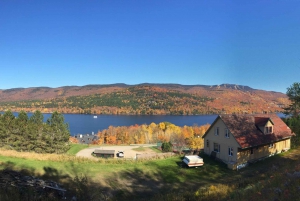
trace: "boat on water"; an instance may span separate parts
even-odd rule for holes
[[[93,118],[97,118],[97,116],[93,116]]]

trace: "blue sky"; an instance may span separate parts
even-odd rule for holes
[[[84,1],[38,0],[34,1],[16,0],[0,0],[0,89],[46,86],[53,87],[77,85],[124,83],[128,84],[151,83],[175,83],[191,85],[196,84],[213,85],[225,83],[244,85],[254,88],[286,93],[286,88],[295,82],[299,82],[300,68],[300,1],[286,0],[266,1],[261,0],[245,1],[212,1],[196,0],[182,1],[144,0]]]

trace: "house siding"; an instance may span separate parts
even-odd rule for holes
[[[240,150],[237,155],[237,165],[253,161],[279,153],[288,149],[290,149],[290,139],[286,139],[275,143],[273,143],[273,147],[271,148],[267,145],[257,147],[253,147],[253,154],[251,154],[251,148]]]
[[[256,161],[290,149],[291,143],[290,139],[292,135],[290,130],[279,117],[272,115],[272,121],[268,121],[257,126],[254,118],[244,118],[244,116],[232,116],[232,120],[229,115],[219,116],[213,123],[203,137],[204,139],[204,154],[212,155],[227,164],[228,168],[233,169],[238,169],[244,167],[248,164]],[[235,134],[229,133],[229,139],[225,135],[225,129],[229,126],[229,132],[231,131]],[[265,133],[265,127],[272,127],[271,134]],[[232,157],[229,154],[229,147],[232,147],[233,151]],[[216,142],[220,147],[218,151],[218,146],[213,147]],[[214,134],[217,129],[219,131],[219,135]],[[243,126],[245,122],[246,126]],[[206,144],[208,140],[209,144]]]
[[[237,152],[239,145],[234,138],[230,132],[229,134],[229,138],[225,138],[225,129],[227,128],[223,121],[219,118],[215,123],[212,129],[210,129],[206,136],[204,138],[204,152],[209,155],[214,151],[214,143],[218,143],[220,146],[220,152],[216,153],[216,157],[226,163],[236,163],[237,159]],[[231,147],[233,148],[233,155],[229,156],[228,150],[230,146]],[[219,129],[219,135],[215,135],[215,128],[218,127]],[[207,140],[209,140],[209,146],[207,146]]]

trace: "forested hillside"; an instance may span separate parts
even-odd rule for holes
[[[75,86],[55,88],[39,87],[35,88],[0,90],[0,110],[4,110],[21,111],[19,110],[32,111],[39,110],[43,112],[49,112],[58,111],[64,113],[110,114],[147,115],[167,114],[176,115],[190,115],[220,113],[251,113],[274,112],[281,112],[283,107],[288,105],[289,101],[286,95],[282,93],[257,90],[246,86],[230,85],[218,85],[214,86],[192,85],[162,84],[145,84],[135,85],[115,84],[113,85],[91,85],[80,87]]]

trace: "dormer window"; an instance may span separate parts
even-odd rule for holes
[[[270,134],[274,132],[273,128],[274,124],[271,118],[265,117],[255,117],[255,124],[260,131],[265,134]]]
[[[266,126],[265,128],[265,132],[263,133],[268,134],[274,133],[273,132],[273,127],[271,126]]]

